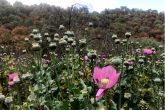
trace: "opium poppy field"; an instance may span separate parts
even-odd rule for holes
[[[19,56],[12,52],[6,52],[8,47],[5,45],[1,45],[0,62],[0,106],[1,110],[164,110],[164,64],[165,54],[163,51],[164,48],[162,44],[156,45],[150,45],[150,43],[143,45],[145,41],[136,41],[135,39],[131,39],[132,35],[131,32],[126,32],[123,39],[119,38],[116,34],[110,35],[112,43],[110,51],[108,52],[94,50],[93,46],[88,46],[89,41],[87,39],[77,38],[73,31],[69,31],[57,33],[51,38],[48,33],[41,34],[38,29],[33,29],[30,35],[23,41],[26,45],[26,47]],[[65,26],[61,25],[58,29],[62,30]]]

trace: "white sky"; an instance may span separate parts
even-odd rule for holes
[[[145,10],[150,9],[155,9],[159,11],[165,11],[165,0],[6,0],[12,4],[16,1],[19,1],[23,3],[23,4],[30,5],[35,4],[46,3],[52,5],[61,6],[59,7],[67,8],[67,7],[72,5],[73,4],[78,3],[82,4],[87,5],[90,11],[96,11],[100,12],[106,8],[114,9],[115,8],[119,8],[121,6],[127,6],[129,8],[137,8]]]

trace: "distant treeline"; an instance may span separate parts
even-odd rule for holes
[[[31,30],[34,28],[38,28],[41,33],[47,32],[52,33],[59,33],[59,25],[65,25],[65,30],[70,30],[74,31],[77,37],[84,37],[88,38],[99,37],[106,38],[110,37],[114,33],[118,35],[118,37],[123,37],[126,31],[132,32],[133,37],[137,38],[143,37],[154,38],[159,41],[163,41],[164,25],[164,12],[159,12],[156,10],[150,10],[152,9],[147,10],[135,9],[137,8],[130,9],[124,6],[114,9],[106,9],[99,13],[95,11],[93,12],[89,12],[88,7],[82,4],[75,4],[71,6],[66,9],[56,6],[45,4],[27,6],[22,4],[21,2],[16,2],[12,5],[5,0],[0,0],[0,42],[3,43],[13,42],[16,44],[22,39],[26,36],[30,34]],[[92,27],[88,27],[90,23],[92,23]]]

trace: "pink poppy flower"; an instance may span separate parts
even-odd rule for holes
[[[14,78],[18,76],[18,74],[17,73],[13,73],[8,75],[8,80],[10,81],[14,79]]]
[[[102,99],[101,98],[103,95],[104,91],[109,89],[113,87],[117,82],[119,78],[120,74],[119,72],[118,74],[114,67],[110,66],[107,66],[102,68],[96,67],[94,69],[93,78],[95,82],[95,84],[99,87],[99,91],[98,89],[96,96],[96,100]]]
[[[7,83],[11,86],[15,85],[14,84],[14,81],[10,81]]]
[[[13,74],[8,74],[8,80],[9,80],[8,84],[11,86],[12,86],[16,83],[14,83],[14,78],[18,77],[18,74],[16,73],[11,73]]]
[[[87,60],[89,59],[87,55],[85,55],[84,58],[85,61],[89,61]]]
[[[154,52],[150,49],[145,49],[144,48],[143,53],[149,55],[153,53]]]
[[[132,60],[128,60],[128,64],[131,65],[135,64],[134,63]]]

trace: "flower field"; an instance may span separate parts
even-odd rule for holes
[[[73,31],[68,31],[59,34],[55,33],[53,37],[49,37],[49,33],[41,34],[37,29],[33,29],[31,34],[24,40],[25,48],[19,56],[14,53],[14,51],[7,51],[9,47],[5,45],[1,45],[0,62],[0,110],[164,110],[164,100],[165,96],[164,91],[164,68],[165,58],[164,47],[161,43],[158,45],[148,45],[149,43],[144,45],[144,41],[136,41],[136,39],[131,39],[132,36],[130,32],[126,32],[123,39],[119,38],[116,34],[111,35],[112,42],[112,48],[109,53],[102,51],[102,52],[95,50],[90,46],[88,46],[88,39],[77,38]],[[61,30],[65,27],[61,25],[60,28]]]

